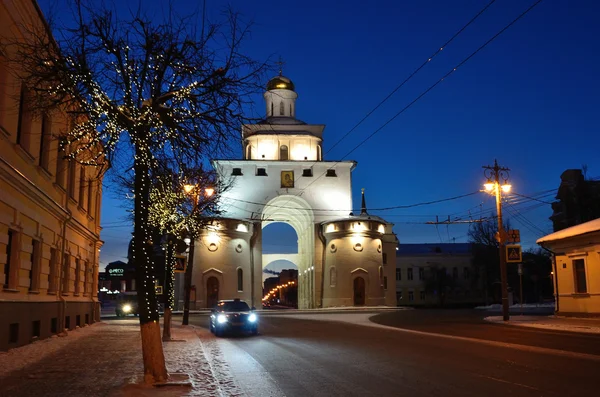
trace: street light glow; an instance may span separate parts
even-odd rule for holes
[[[503,184],[501,187],[503,192],[507,193],[510,192],[511,188],[511,185],[509,184]]]
[[[494,186],[494,184],[489,178],[486,183],[484,185],[485,190],[489,192],[493,190]]]
[[[189,194],[190,193],[194,190],[195,186],[194,185],[186,184],[185,183],[184,187],[183,187],[185,192]]]
[[[206,187],[208,188],[205,188],[205,193],[207,197],[211,197],[214,193],[214,188],[210,187]]]

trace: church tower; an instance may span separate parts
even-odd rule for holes
[[[243,156],[241,160],[213,159],[212,164],[222,180],[230,182],[231,187],[221,195],[222,218],[206,229],[196,242],[193,279],[196,286],[196,307],[210,307],[216,299],[244,299],[258,308],[262,303],[262,271],[269,263],[284,258],[294,263],[298,270],[298,308],[310,308],[361,305],[395,305],[395,238],[391,225],[381,218],[367,214],[364,198],[360,215],[353,216],[351,172],[357,164],[353,161],[324,161],[322,151],[324,124],[307,124],[298,118],[296,104],[298,96],[294,82],[280,73],[267,82],[265,94],[266,117],[257,123],[242,125]],[[297,232],[298,254],[266,254],[262,252],[262,229],[272,223],[287,223]]]

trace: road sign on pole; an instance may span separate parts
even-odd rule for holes
[[[518,229],[514,229],[512,230],[508,230],[507,235],[507,242],[512,243],[520,243],[520,232]]]
[[[507,263],[518,263],[522,262],[522,255],[521,246],[519,245],[506,245],[506,253]]]

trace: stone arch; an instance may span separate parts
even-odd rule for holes
[[[297,260],[295,263],[298,268],[298,300],[299,308],[311,308],[316,306],[314,257],[315,255],[315,242],[314,213],[307,201],[300,197],[291,195],[281,195],[270,200],[263,208],[261,216],[263,228],[272,223],[287,223],[295,230],[298,237],[298,249]]]

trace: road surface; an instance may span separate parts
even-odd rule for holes
[[[320,314],[312,316],[318,320],[300,319],[293,315],[261,317],[260,336],[214,338],[215,347],[225,353],[221,356],[229,365],[237,382],[248,385],[247,394],[260,395],[251,387],[254,379],[267,380],[278,387],[278,391],[265,393],[293,396],[504,396],[594,396],[600,389],[600,336],[511,327],[484,323],[481,319],[484,314],[470,311],[415,311],[380,314],[376,321],[413,330],[408,332],[374,324],[368,326],[328,320],[353,316]],[[191,323],[207,327],[207,316],[192,316]]]

